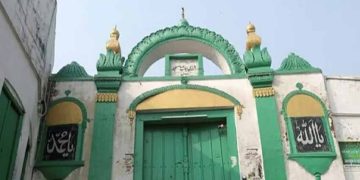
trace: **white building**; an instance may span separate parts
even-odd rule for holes
[[[261,47],[261,39],[255,32],[255,25],[248,24],[246,48],[242,57],[232,45],[220,35],[208,29],[190,25],[183,16],[179,25],[161,29],[147,36],[135,46],[127,58],[122,58],[118,32],[115,27],[110,34],[106,54],[101,54],[96,65],[98,73],[94,76],[89,76],[83,67],[74,61],[49,77],[52,66],[56,5],[56,1],[34,3],[1,1],[0,84],[2,88],[0,103],[0,170],[0,179],[55,179],[77,180],[82,179],[154,180],[163,179],[219,180],[252,179],[300,179],[352,180],[360,178],[360,124],[356,121],[360,120],[360,88],[359,77],[325,77],[320,70],[302,58],[292,53],[284,59],[281,67],[271,67],[271,57],[267,49]],[[161,58],[165,58],[165,72],[163,77],[144,77],[145,73],[150,66]],[[204,60],[208,60],[221,69],[222,75],[204,75]]]
[[[56,15],[56,0],[42,1],[38,0],[32,1],[23,0],[17,1],[0,0],[0,89],[1,89],[0,102],[0,179],[20,179],[23,177],[31,178],[35,161],[35,154],[41,117],[43,102],[46,101],[46,93],[47,81],[53,65]]]

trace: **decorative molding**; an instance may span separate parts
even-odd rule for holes
[[[272,85],[272,82],[274,77],[274,73],[272,69],[271,68],[271,58],[266,48],[260,49],[260,46],[256,46],[251,49],[252,50],[247,50],[244,55],[244,59],[247,69],[247,75],[253,87],[256,88],[268,87]]]
[[[98,73],[100,74],[104,74],[109,75],[107,74],[115,75],[119,75],[121,71],[123,62],[124,62],[124,58],[122,58],[120,53],[115,53],[111,50],[107,50],[107,51],[106,55],[102,54],[100,54],[100,56],[97,62],[97,65],[96,65]]]
[[[189,80],[189,78],[184,76],[181,76],[181,81],[180,79],[181,84],[185,84],[184,85],[188,84]]]
[[[241,118],[241,114],[242,116],[244,105],[243,107],[240,103],[239,105],[236,105],[235,108],[236,112],[239,117],[240,120]]]
[[[217,89],[205,86],[196,85],[186,84],[181,84],[179,85],[172,85],[159,88],[148,91],[135,98],[131,104],[130,105],[129,110],[131,110],[135,111],[137,105],[143,101],[148,98],[167,91],[177,89],[195,89],[210,92],[220,96],[227,99],[233,103],[235,105],[240,105],[240,102],[236,99],[227,93]]]
[[[256,88],[267,87],[272,86],[272,83],[274,78],[274,74],[272,70],[272,69],[268,68],[270,69],[264,72],[252,73],[250,73],[248,74],[248,78],[253,87]]]
[[[79,65],[77,62],[73,61],[60,69],[58,72],[59,73],[54,74],[51,76],[51,80],[58,81],[72,81],[93,80],[93,77],[88,75],[83,66]]]
[[[119,88],[120,88],[121,83],[122,79],[120,75],[118,76],[109,76],[95,75],[94,80],[95,80],[95,84],[97,88],[98,92],[110,92],[117,93]]]
[[[257,70],[261,67],[265,67],[266,69],[270,68],[271,64],[271,57],[268,52],[267,49],[267,48],[260,49],[260,46],[256,46],[251,50],[246,51],[244,54],[243,58],[245,62],[247,69],[248,67],[248,72],[252,72],[254,69],[254,72],[258,72]]]
[[[147,81],[181,81],[182,77],[165,76],[161,77],[129,77],[123,76],[121,80],[124,81],[130,82]],[[188,76],[186,77],[190,80],[210,80],[235,79],[243,79],[248,78],[238,74],[233,74],[231,75],[215,75],[197,76]]]
[[[128,117],[130,121],[131,126],[133,123],[134,118],[135,120],[136,115],[136,111],[132,110],[128,110],[127,113]]]
[[[268,87],[264,88],[257,88],[253,89],[253,93],[254,97],[266,97],[273,96],[275,93],[275,91],[273,87]]]
[[[279,69],[275,70],[276,74],[285,74],[304,73],[320,73],[322,72],[321,69],[313,67],[311,64],[304,59],[297,55],[293,53],[290,53],[286,59],[284,59]]]
[[[228,64],[232,74],[238,73],[245,74],[245,66],[242,61],[238,53],[234,47],[226,40],[220,35],[214,32],[204,28],[196,27],[189,25],[181,24],[183,25],[170,27],[163,29],[159,30],[147,36],[134,47],[130,53],[125,63],[124,70],[126,76],[137,77],[138,70],[141,64],[143,59],[151,50],[155,46],[172,40],[187,39],[198,41],[208,45],[215,49],[224,56]]]
[[[116,102],[118,101],[118,97],[117,93],[97,93],[96,98],[97,102]]]

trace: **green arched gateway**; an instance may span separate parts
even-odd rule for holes
[[[186,40],[195,41],[205,45],[209,46],[215,50],[224,57],[229,68],[230,74],[241,74],[245,75],[245,66],[240,57],[238,53],[232,45],[220,35],[214,32],[204,28],[196,27],[192,26],[187,23],[181,23],[181,25],[163,29],[157,31],[147,36],[134,47],[128,57],[125,63],[125,76],[135,77],[139,76],[139,70],[141,65],[144,61],[145,57],[153,50],[160,45],[175,41],[182,40]]]

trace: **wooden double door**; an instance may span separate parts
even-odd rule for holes
[[[143,171],[142,175],[144,180],[231,180],[231,160],[229,153],[226,123],[222,122],[212,122],[210,123],[176,124],[171,125],[153,124],[144,126],[143,153],[143,158],[142,167]]]

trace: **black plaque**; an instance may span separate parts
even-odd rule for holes
[[[291,117],[292,127],[294,132],[294,136],[296,144],[297,151],[300,152],[312,152],[325,151],[329,151],[328,140],[328,138],[324,128],[324,125],[321,117]]]
[[[47,129],[46,143],[44,151],[44,155],[43,159],[46,160],[74,160],[75,158],[77,134],[78,132],[78,125],[76,124],[70,124],[66,125],[50,126]]]

